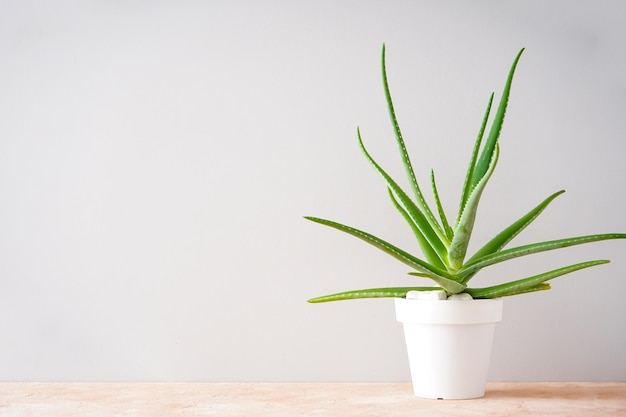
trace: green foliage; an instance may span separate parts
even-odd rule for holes
[[[333,221],[307,216],[308,220],[331,227],[358,238],[383,251],[412,268],[410,275],[431,279],[438,287],[408,287],[376,288],[350,291],[314,298],[308,301],[315,303],[360,298],[404,297],[408,291],[423,291],[442,289],[451,294],[466,292],[474,298],[494,298],[550,289],[549,280],[576,271],[610,262],[606,260],[588,261],[560,268],[537,275],[486,288],[468,288],[467,284],[482,268],[522,256],[609,239],[625,239],[626,234],[618,233],[588,235],[536,243],[512,248],[504,249],[507,244],[533,221],[553,200],[565,191],[559,191],[551,195],[523,216],[500,232],[467,260],[466,254],[473,229],[480,198],[497,165],[499,153],[498,143],[508,103],[514,73],[524,48],[517,54],[510,69],[501,98],[484,145],[483,138],[488,122],[494,95],[491,94],[471,156],[464,183],[455,224],[450,224],[441,203],[433,172],[431,170],[431,187],[439,221],[428,204],[417,181],[413,168],[396,116],[387,79],[385,56],[385,45],[382,47],[382,77],[387,106],[405,171],[412,191],[413,198],[377,163],[364,146],[360,130],[357,130],[358,143],[365,157],[385,181],[392,204],[409,225],[422,251],[423,260],[369,233]]]

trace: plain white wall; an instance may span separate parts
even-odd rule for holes
[[[380,47],[386,41],[390,81],[399,118],[420,179],[425,184],[433,167],[450,217],[455,210],[466,162],[490,92],[499,93],[512,60],[521,46],[527,48],[518,68],[502,138],[501,161],[481,204],[473,248],[558,189],[568,189],[515,243],[522,243],[590,233],[626,231],[623,158],[626,127],[626,30],[623,26],[624,4],[619,1],[272,1],[109,1],[0,1],[0,335],[0,380],[379,381],[401,381],[409,379],[402,334],[390,300],[370,300],[320,305],[306,304],[309,297],[347,289],[424,283],[406,276],[407,268],[358,240],[301,219],[304,214],[328,217],[369,231],[414,251],[411,235],[387,199],[385,186],[359,152],[354,131],[359,124],[370,151],[394,174],[401,173],[380,83]],[[582,260],[610,258],[614,263],[555,280],[552,291],[506,299],[504,321],[497,326],[491,380],[625,380],[626,242],[612,241],[528,258],[486,270],[476,285],[521,277]]]

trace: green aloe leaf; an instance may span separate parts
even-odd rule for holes
[[[353,299],[376,298],[405,297],[409,291],[425,291],[442,290],[438,287],[391,287],[389,288],[377,288],[358,290],[349,291],[317,297],[308,300],[309,303],[318,303]]]
[[[401,214],[410,226],[427,261],[433,265],[443,270],[446,270],[446,266],[441,260],[439,256],[430,245],[428,241],[416,225],[409,214],[397,200],[391,189],[388,188],[389,195],[395,207]]]
[[[459,206],[458,216],[455,224],[458,224],[470,194],[473,188],[472,181],[474,171],[484,133],[489,116],[494,96],[493,92],[489,99],[489,100],[473,149],[465,179],[461,198]]]
[[[432,278],[432,276],[430,274],[417,272],[410,272],[407,274],[414,276],[425,278]]]
[[[505,85],[494,120],[491,127],[490,132],[474,171],[471,185],[476,186],[488,170],[503,124],[511,88],[512,81],[517,64],[525,48],[522,48],[517,55],[510,69]]]
[[[453,280],[446,271],[441,270],[432,265],[381,239],[366,232],[332,221],[308,216],[304,217],[311,221],[331,227],[349,234],[362,240],[374,246],[413,268],[418,271],[429,275],[429,277],[445,290],[451,293],[457,293],[465,290],[465,285],[459,283]]]
[[[535,220],[554,199],[566,191],[562,190],[551,195],[530,211],[525,215],[512,224],[497,235],[481,248],[466,262],[470,264],[474,261],[499,251],[524,229]],[[463,282],[467,283],[474,275],[476,273],[467,275],[463,278]]]
[[[472,191],[470,195],[454,231],[454,237],[450,246],[448,256],[450,265],[455,272],[462,267],[473,228],[480,198],[484,189],[494,170],[497,164],[499,153],[499,147],[496,142],[496,147],[490,164],[489,169]]]
[[[584,262],[561,268],[530,277],[494,286],[483,288],[469,288],[464,291],[476,298],[495,298],[527,292],[532,289],[533,291],[547,288],[537,288],[537,286],[551,279],[583,269],[611,262],[608,260],[597,260],[593,261]]]
[[[446,272],[435,267],[397,247],[379,238],[361,230],[332,221],[324,219],[309,216],[305,216],[305,219],[334,228],[358,238],[374,246],[420,272],[438,275],[444,277]]]
[[[359,144],[363,153],[371,164],[384,179],[388,187],[403,206],[417,228],[418,228],[433,250],[444,264],[447,262],[447,249],[446,245],[432,228],[422,212],[395,181],[393,180],[371,156],[364,145],[358,128],[357,133]]]
[[[452,240],[453,236],[453,230],[450,226],[444,211],[440,198],[435,178],[434,170],[431,170],[431,185],[439,216],[445,233],[448,240]]]
[[[483,297],[478,296],[474,289],[466,289],[465,293],[466,292],[473,294],[473,298],[477,299],[484,298],[494,298],[505,297],[524,294],[539,291],[550,290],[552,286],[548,283],[543,282],[534,286],[520,288],[513,288],[508,291],[501,291],[497,297],[487,297],[483,296]]]
[[[456,275],[463,276],[486,267],[515,258],[532,254],[568,247],[600,241],[614,239],[626,239],[626,234],[618,233],[611,233],[609,234],[601,234],[582,236],[542,242],[522,246],[500,251],[475,260],[471,263],[467,263]]]
[[[399,125],[395,112],[388,83],[385,59],[385,46],[383,43],[382,54],[382,74],[384,90],[386,100],[391,121],[393,126],[397,144],[399,148],[406,174],[408,178],[416,198],[418,206],[419,206],[430,226],[443,242],[448,242],[448,239],[441,227],[436,220],[422,193],[417,181],[412,165]]]

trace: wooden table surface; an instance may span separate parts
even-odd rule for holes
[[[68,383],[0,382],[0,417],[136,417],[194,417],[198,416],[253,417],[356,416],[361,417],[432,416],[577,416],[626,416],[626,382],[612,383],[489,383],[485,398],[471,400],[426,400],[413,397],[411,385],[406,383]]]

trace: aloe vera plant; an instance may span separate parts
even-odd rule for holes
[[[382,77],[387,106],[404,167],[413,196],[403,190],[398,184],[374,159],[365,148],[359,128],[357,132],[358,143],[365,157],[385,181],[391,202],[408,224],[413,233],[422,252],[421,258],[367,232],[334,221],[308,216],[304,218],[341,231],[360,239],[383,251],[412,268],[410,275],[431,279],[437,286],[376,288],[348,291],[315,298],[308,301],[312,303],[361,298],[403,297],[410,291],[444,290],[448,295],[466,292],[474,298],[496,298],[550,289],[549,280],[582,269],[608,263],[610,260],[595,260],[578,263],[533,276],[485,288],[468,288],[469,281],[483,268],[512,259],[541,252],[604,240],[626,238],[626,234],[620,233],[599,234],[558,239],[505,249],[506,245],[535,219],[563,190],[554,193],[490,240],[468,259],[466,255],[482,193],[497,166],[499,151],[499,139],[507,107],[512,82],[516,67],[524,49],[517,54],[510,69],[498,106],[483,144],[495,94],[491,94],[472,152],[460,199],[458,214],[453,224],[449,222],[441,203],[433,171],[431,171],[431,186],[435,210],[431,209],[417,181],[413,168],[395,113],[387,78],[384,44],[382,53]]]

